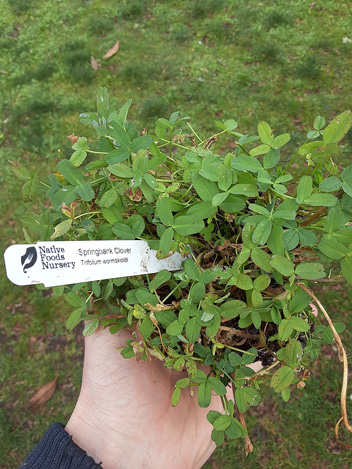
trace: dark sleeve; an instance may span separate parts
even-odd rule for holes
[[[54,423],[48,430],[42,439],[26,459],[20,467],[20,469],[102,469],[101,463],[97,464],[90,456],[73,442],[72,437],[64,430],[64,426],[59,423]]]

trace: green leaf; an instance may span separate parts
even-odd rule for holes
[[[265,169],[270,169],[276,166],[280,159],[280,150],[271,149],[268,153],[266,153],[263,160],[263,164]]]
[[[320,206],[331,207],[335,206],[338,200],[334,195],[330,194],[314,193],[308,198],[304,201],[305,204],[313,206]]]
[[[189,278],[193,280],[199,281],[200,279],[200,273],[198,268],[196,264],[193,259],[186,259],[184,263],[184,267],[188,277]]]
[[[303,176],[300,180],[300,181],[297,188],[297,199],[296,197],[297,202],[301,204],[302,203],[311,196],[312,192],[312,177],[310,176]]]
[[[276,392],[281,392],[290,386],[294,379],[294,374],[293,370],[289,367],[287,366],[283,366],[275,372],[271,379],[270,385],[272,389]]]
[[[303,291],[299,291],[293,298],[290,302],[289,305],[289,309],[291,313],[297,313],[303,311],[309,305],[312,300],[309,294]]]
[[[169,281],[171,277],[171,272],[165,269],[163,269],[155,275],[154,279],[150,282],[151,291],[158,289],[161,285]]]
[[[256,156],[260,155],[265,154],[270,151],[270,146],[265,144],[263,144],[251,149],[250,151],[250,155],[252,156]]]
[[[87,152],[82,149],[78,149],[72,154],[69,161],[76,167],[78,167],[83,163],[87,156]]]
[[[352,115],[351,111],[345,111],[337,116],[325,129],[323,135],[323,139],[326,144],[333,143],[338,143],[346,135],[350,128],[352,124]]]
[[[286,144],[290,139],[290,135],[286,133],[287,134],[282,134],[278,136],[273,140],[272,145],[273,148],[276,149],[280,148]]]
[[[21,192],[24,202],[28,202],[33,200],[33,198],[37,192],[38,186],[37,180],[35,176],[33,178],[27,181],[23,184]]]
[[[269,276],[264,274],[265,275],[261,275],[256,278],[253,283],[254,288],[259,291],[264,291],[270,284],[271,279],[270,278]]]
[[[78,295],[72,292],[70,292],[66,294],[65,299],[70,305],[76,308],[83,307],[85,307],[86,304],[85,299],[84,299]]]
[[[352,258],[350,257],[345,257],[341,262],[341,270],[343,275],[350,285],[351,283],[352,285]]]
[[[299,235],[300,241],[303,245],[311,247],[317,244],[317,239],[314,233],[310,231],[307,229],[300,229],[298,233]]]
[[[275,268],[280,274],[287,277],[291,276],[294,272],[294,263],[285,257],[279,255],[275,255],[271,258],[273,259],[270,262],[271,266]]]
[[[183,389],[184,388],[188,387],[190,384],[191,383],[190,378],[182,378],[178,380],[175,385],[176,386]]]
[[[68,160],[61,160],[58,164],[57,166],[59,171],[64,177],[69,184],[75,185],[79,185],[82,183],[83,179],[83,173],[77,168]]]
[[[200,198],[204,201],[211,202],[213,198],[217,193],[218,195],[218,189],[217,184],[213,182],[208,180],[197,174],[193,174],[192,179],[192,183],[194,187]]]
[[[218,431],[214,429],[213,428],[211,435],[211,437],[214,442],[217,446],[221,446],[224,442],[224,431]]]
[[[148,315],[146,316],[145,316],[139,328],[139,331],[142,335],[144,339],[144,340],[148,340],[151,335],[152,334],[154,329],[154,325],[152,321]]]
[[[261,214],[268,217],[270,214],[270,212],[264,207],[258,204],[251,203],[253,204],[249,204],[248,207],[251,211]]]
[[[293,324],[287,319],[283,319],[279,325],[278,333],[279,339],[280,340],[284,342],[285,341],[290,337],[293,331]]]
[[[252,156],[245,155],[241,155],[231,160],[231,167],[239,171],[247,171],[256,173],[257,172],[263,169],[262,165],[260,163],[257,159]]]
[[[197,323],[197,319],[195,316],[187,321],[185,329],[187,339],[192,343],[196,342],[200,336],[201,325]]]
[[[282,240],[286,251],[290,251],[296,247],[298,245],[299,241],[299,235],[297,231],[292,229],[288,230],[285,230],[283,234]]]
[[[296,275],[297,275],[304,279],[311,280],[315,280],[320,278],[325,277],[324,267],[322,264],[318,263],[313,263],[309,262],[307,263],[303,263],[297,266],[295,271]]]
[[[261,121],[258,125],[258,133],[260,140],[263,144],[271,145],[274,139],[273,133],[271,128],[269,124],[265,121]]]
[[[339,228],[343,227],[343,217],[341,209],[336,207],[332,207],[328,212],[328,215],[324,223],[324,228],[327,232],[331,234]]]
[[[84,306],[72,311],[66,322],[66,326],[70,331],[80,322],[82,315],[85,311],[85,306]]]
[[[229,194],[229,192],[222,192],[215,195],[212,200],[212,205],[216,207],[220,205],[221,203],[225,201]]]
[[[254,243],[261,245],[267,244],[266,243],[270,235],[272,227],[272,222],[269,218],[260,222],[259,222],[255,229],[253,233],[252,239]]]
[[[138,137],[133,140],[132,140],[131,144],[130,149],[132,153],[136,153],[140,150],[144,150],[148,148],[152,143],[153,141],[151,137],[147,135],[143,135],[145,136]]]
[[[325,123],[325,118],[321,116],[317,116],[314,121],[313,127],[318,131],[322,129],[324,127]]]
[[[217,210],[217,207],[214,207],[211,202],[201,202],[191,206],[187,211],[187,215],[195,217],[199,219],[204,219],[212,217],[216,214]]]
[[[198,399],[198,403],[201,408],[205,408],[209,406],[211,401],[211,388],[210,384],[207,380],[199,385],[197,396]]]
[[[229,300],[220,306],[221,312],[221,316],[228,319],[232,319],[240,315],[240,313],[246,309],[246,303],[243,302],[239,300]]]
[[[254,263],[261,269],[267,272],[272,272],[272,268],[270,263],[270,259],[271,259],[268,253],[267,253],[263,250],[259,248],[254,248],[251,253],[251,257]]]
[[[336,191],[341,188],[342,183],[338,178],[334,176],[330,176],[323,181],[319,184],[319,189],[324,192],[329,192]]]
[[[12,173],[19,179],[25,181],[31,179],[30,173],[29,172],[26,167],[16,161],[10,160],[7,161],[11,164],[9,168]]]
[[[254,310],[251,313],[251,317],[254,327],[259,330],[262,320],[261,322],[261,317],[258,311]],[[252,295],[252,302],[254,307],[258,307],[261,305],[263,301],[260,292],[253,290]],[[259,293],[260,300],[256,297]]]
[[[124,240],[134,240],[135,238],[134,234],[132,232],[132,228],[127,225],[123,223],[116,223],[115,225],[114,223],[112,230],[113,232],[119,239]]]
[[[113,205],[116,201],[118,197],[117,191],[114,189],[109,189],[109,190],[105,192],[102,196],[99,201],[100,206],[108,208],[109,207]]]
[[[94,319],[86,324],[83,330],[82,334],[85,336],[89,336],[91,335],[98,329],[99,325],[99,318],[94,318]]]
[[[251,290],[253,287],[252,279],[249,276],[242,273],[239,273],[237,276],[235,283],[237,287],[243,290]]]
[[[276,354],[277,359],[281,361],[285,362],[285,364],[291,368],[296,368],[299,364],[302,357],[302,346],[298,340],[291,340],[286,346],[278,350]]]
[[[241,359],[242,357],[238,354],[234,352],[230,352],[229,356],[228,354],[228,359],[231,365],[231,366],[236,367],[240,365],[241,363]]]
[[[240,211],[245,208],[246,204],[245,203],[242,199],[231,194],[230,194],[224,202],[220,205],[220,209],[228,213],[236,213]]]
[[[282,227],[278,223],[274,223],[271,233],[268,239],[267,244],[270,250],[273,254],[279,255],[283,255],[284,251],[284,248],[282,239],[283,235],[283,231]]]
[[[224,124],[227,130],[231,131],[237,128],[238,127],[238,123],[233,119],[229,119],[225,121]]]
[[[163,232],[163,233],[160,239],[160,249],[162,256],[166,256],[169,254],[173,240],[174,230],[170,227]]]
[[[323,254],[332,259],[340,259],[344,257],[347,253],[348,251],[346,247],[342,244],[327,235],[324,235],[318,245],[318,247]]]
[[[190,295],[192,302],[198,303],[201,301],[205,294],[205,285],[199,281],[192,286],[190,293]]]
[[[160,220],[164,225],[168,226],[172,225],[174,220],[173,217],[167,198],[164,197],[156,201],[156,212]]]
[[[54,231],[50,238],[52,240],[62,236],[67,233],[70,229],[72,224],[72,219],[68,219],[55,226]]]
[[[245,429],[240,423],[237,419],[232,419],[232,421],[230,425],[225,431],[225,433],[227,437],[232,439],[243,438],[247,435],[247,433]]]
[[[176,386],[175,390],[174,390],[172,395],[171,402],[173,407],[177,406],[178,403],[180,399],[181,395],[181,390],[180,388]]]
[[[128,179],[132,178],[134,174],[132,170],[128,165],[120,163],[116,163],[118,164],[109,165],[107,166],[107,170],[112,174],[119,177],[124,178],[128,178]]]
[[[168,334],[174,336],[178,336],[182,334],[183,329],[183,325],[178,322],[178,320],[176,320],[173,322],[167,327],[166,332]]]
[[[202,220],[198,220],[191,216],[180,216],[175,219],[175,220],[172,226],[175,231],[181,235],[186,236],[193,234],[198,233],[204,228],[204,224]]]
[[[115,223],[119,223],[123,222],[123,218],[119,209],[116,204],[108,208],[103,207],[102,210],[102,214],[105,219],[109,224],[114,225]]]
[[[220,431],[224,430],[229,427],[232,422],[232,417],[229,415],[222,415],[216,419],[213,424],[215,430]]]
[[[238,408],[241,413],[245,412],[246,411],[248,406],[256,406],[261,400],[261,398],[257,390],[253,388],[248,386],[248,387],[237,388],[235,392],[235,400]]]
[[[292,316],[289,321],[291,326],[297,331],[302,332],[307,332],[309,329],[309,324],[302,318],[296,316]]]
[[[97,96],[97,109],[99,114],[104,117],[107,117],[109,113],[109,96],[108,89],[102,87],[98,89]]]
[[[94,198],[95,194],[89,182],[82,182],[77,188],[77,193],[80,195],[81,199],[87,202],[91,201]]]
[[[208,379],[208,383],[209,383],[214,392],[220,396],[225,396],[227,391],[225,385],[217,378],[213,376],[210,376]]]

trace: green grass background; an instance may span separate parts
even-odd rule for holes
[[[329,121],[339,113],[351,107],[352,49],[352,6],[349,0],[292,1],[218,0],[154,1],[2,0],[0,21],[0,123],[1,250],[14,242],[24,242],[21,217],[39,209],[41,195],[30,204],[22,203],[19,184],[7,168],[7,160],[16,159],[43,177],[55,167],[59,147],[65,157],[70,154],[69,134],[86,135],[87,130],[78,122],[78,113],[95,109],[95,92],[99,86],[108,86],[114,105],[122,105],[129,97],[134,99],[129,117],[141,128],[152,127],[157,117],[166,117],[175,110],[190,116],[196,132],[205,133],[215,130],[214,120],[237,119],[240,131],[255,132],[258,120],[266,119],[277,134],[291,132],[290,148],[304,142],[306,133],[316,115],[322,115]],[[63,301],[33,287],[15,287],[6,280],[2,261],[0,340],[2,351],[0,358],[1,374],[0,446],[1,468],[16,468],[52,422],[66,422],[74,406],[80,387],[83,343],[79,330],[69,334],[63,326],[70,309]],[[339,389],[341,381],[341,367],[333,347],[327,346],[311,370],[312,374],[305,389],[295,391],[291,400],[285,404],[268,391],[266,401],[248,412],[248,426],[255,448],[253,454],[245,458],[241,441],[227,442],[214,453],[206,468],[347,468],[352,466],[350,450],[341,449],[335,442],[333,432],[335,422],[339,417]],[[348,349],[352,351],[351,289],[344,286],[318,288],[322,300],[336,322],[343,321],[348,325],[343,337]],[[27,408],[28,401],[38,387],[52,380],[58,375],[58,386],[51,400],[35,412]],[[351,163],[352,131],[343,142],[342,164]],[[118,53],[106,61],[103,57],[118,39],[121,45]],[[101,65],[100,70],[92,70],[91,63],[92,55]],[[304,169],[305,161],[297,161],[296,172]],[[350,435],[343,434],[345,440],[351,442]],[[352,415],[351,399],[348,407]]]

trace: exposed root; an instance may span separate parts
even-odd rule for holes
[[[348,447],[352,447],[352,446],[342,443],[338,438],[338,431],[340,422],[343,421],[346,429],[352,433],[352,427],[348,421],[347,408],[347,401],[346,397],[347,393],[348,377],[348,364],[346,351],[344,346],[339,335],[336,330],[328,314],[325,309],[321,303],[315,295],[305,284],[299,283],[298,285],[307,293],[308,293],[315,302],[322,312],[333,334],[338,351],[338,355],[339,359],[343,364],[343,381],[341,389],[341,410],[342,416],[335,426],[335,437],[338,444],[342,446]]]

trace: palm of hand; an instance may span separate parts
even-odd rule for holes
[[[81,394],[74,413],[66,428],[72,434],[75,441],[89,453],[86,441],[81,442],[74,432],[77,423],[84,421],[93,435],[99,448],[95,458],[102,460],[104,469],[129,467],[140,468],[200,468],[214,451],[215,445],[211,440],[212,426],[206,421],[206,415],[210,409],[199,408],[196,395],[191,396],[188,389],[183,390],[179,404],[174,409],[171,405],[171,396],[177,380],[186,374],[166,369],[159,360],[153,359],[149,362],[138,362],[134,359],[124,359],[116,349],[125,345],[126,339],[130,338],[130,333],[124,330],[112,336],[108,330],[99,330],[86,340],[83,380]],[[219,396],[214,396],[210,408],[221,411],[222,407]]]

